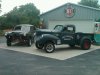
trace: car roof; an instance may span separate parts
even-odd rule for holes
[[[64,27],[71,26],[76,26],[72,24],[67,24],[65,25],[64,26]]]
[[[56,26],[61,26],[65,27],[70,26],[76,26],[72,24],[67,24],[65,25],[58,25]]]

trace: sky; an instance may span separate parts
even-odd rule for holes
[[[0,13],[1,14],[2,14],[6,13],[10,11],[16,6],[24,5],[28,3],[34,3],[35,6],[39,9],[41,13],[43,13],[50,10],[60,6],[66,3],[68,3],[68,2],[77,4],[77,3],[81,1],[79,0],[0,0],[2,1],[1,4],[2,13]]]

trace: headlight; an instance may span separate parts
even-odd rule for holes
[[[36,33],[36,31],[34,34],[35,37]]]
[[[11,32],[5,32],[5,36],[7,36],[7,34],[13,33]]]
[[[7,36],[7,32],[6,31],[5,36]]]
[[[45,35],[42,35],[42,39],[43,37]]]

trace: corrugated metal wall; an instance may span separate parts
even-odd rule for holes
[[[66,16],[65,10],[69,4],[70,3],[68,3],[62,6],[47,12],[41,15],[40,14],[40,18],[43,18],[44,20],[45,25],[47,25],[46,27],[48,27],[48,23],[50,21],[67,21],[80,20],[90,20],[94,21],[100,19],[100,10],[98,9],[93,8],[85,6],[78,5],[74,4],[70,4],[72,7],[72,9],[73,7],[75,11],[74,16],[69,18],[67,17]]]
[[[65,14],[66,14],[65,11],[66,7],[67,9],[67,4],[65,4],[65,5],[55,9],[40,16],[40,17],[45,19],[48,20],[46,19],[51,20],[88,20],[93,19],[91,20],[99,19],[100,17],[100,10],[96,10],[91,8],[87,8],[82,6],[71,4],[71,5],[75,10],[75,15],[71,18],[66,17]]]

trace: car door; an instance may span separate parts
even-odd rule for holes
[[[75,43],[75,27],[73,25],[69,25],[65,27],[64,28],[64,29],[61,33],[61,37],[60,35],[61,39],[62,44],[71,44]]]
[[[30,32],[32,37],[33,40],[34,38],[34,34],[36,29],[35,26],[31,26],[30,28]]]

